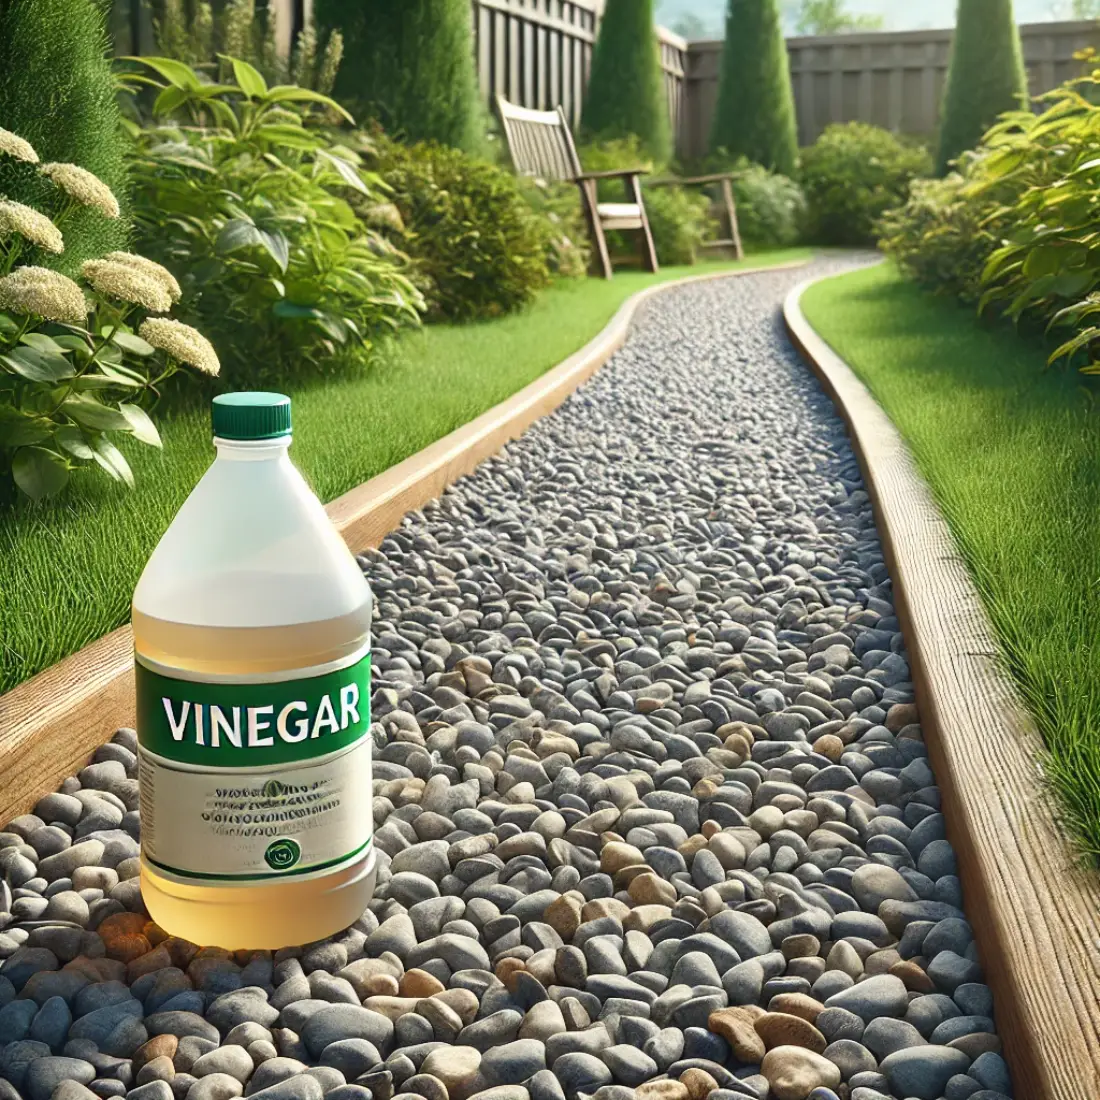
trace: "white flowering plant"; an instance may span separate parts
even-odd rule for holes
[[[60,192],[53,216],[0,196],[0,489],[7,484],[36,500],[62,492],[75,468],[96,465],[117,481],[132,487],[134,480],[130,465],[111,437],[120,433],[157,448],[161,439],[149,414],[167,378],[186,365],[204,374],[217,375],[220,365],[213,348],[198,331],[164,316],[181,297],[180,285],[166,268],[139,255],[117,251],[83,264],[79,282],[40,263],[64,251],[64,223],[75,204],[92,207],[105,217],[118,218],[120,206],[108,186],[77,165],[47,164],[38,167]],[[38,165],[38,157],[29,142],[0,127],[0,154]]]
[[[259,386],[300,367],[343,370],[350,356],[361,360],[381,335],[418,322],[425,302],[408,275],[409,261],[385,236],[362,223],[349,199],[388,199],[388,188],[378,175],[363,170],[360,155],[338,141],[328,125],[333,117],[350,120],[343,108],[321,93],[293,85],[268,85],[260,73],[248,63],[227,57],[235,81],[216,84],[184,63],[166,58],[138,58],[143,70],[123,77],[131,86],[159,88],[153,107],[154,125],[132,127],[138,150],[132,166],[134,216],[142,250],[181,272],[182,311],[213,336],[231,384]]]

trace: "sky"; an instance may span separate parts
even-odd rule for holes
[[[847,7],[853,13],[868,13],[882,16],[886,29],[901,30],[953,26],[956,0],[848,0]],[[657,0],[658,21],[669,27],[684,15],[694,15],[701,19],[711,35],[721,38],[721,29],[727,0]],[[1071,0],[1015,0],[1015,11],[1019,22],[1038,22],[1067,16]],[[797,9],[797,0],[787,0],[786,6],[793,11]]]

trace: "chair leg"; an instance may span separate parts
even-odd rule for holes
[[[645,270],[651,273],[656,273],[659,269],[659,265],[654,242],[645,207],[641,184],[637,175],[629,177],[628,190],[632,197],[632,201],[640,207],[642,221],[641,240],[642,262]]]
[[[723,196],[730,227],[730,236],[734,243],[736,260],[744,260],[744,252],[740,233],[735,201],[730,178],[723,178],[722,183]]]
[[[613,269],[605,233],[599,216],[597,204],[596,182],[591,180],[578,180],[585,217],[593,249],[592,267],[606,279],[610,280],[613,276]]]

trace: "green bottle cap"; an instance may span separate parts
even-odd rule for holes
[[[283,394],[263,392],[237,392],[220,395],[214,398],[212,406],[212,424],[214,437],[232,440],[265,440],[288,436],[292,433],[290,398]]]

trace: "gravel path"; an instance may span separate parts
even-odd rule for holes
[[[146,918],[138,888],[135,735],[121,730],[90,766],[0,833],[0,1100],[124,1096],[139,1100],[222,1100],[243,1094],[273,1100],[578,1100],[837,1100],[1006,1100],[1010,1087],[926,755],[882,554],[855,461],[834,410],[779,333],[778,305],[805,271],[774,273],[674,290],[647,306],[626,348],[575,397],[363,559],[375,593],[375,816],[382,869],[372,908],[345,934],[298,950],[235,955],[169,938]]]

